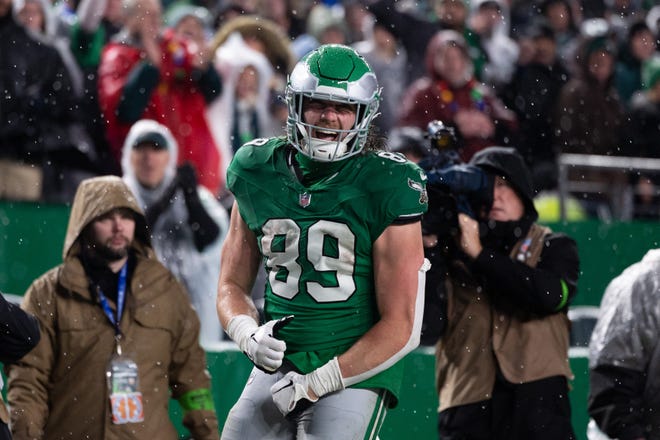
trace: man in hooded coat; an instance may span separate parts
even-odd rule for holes
[[[8,402],[11,408],[11,429],[15,438],[35,438],[146,439],[177,438],[177,430],[169,420],[168,405],[171,396],[179,401],[184,412],[183,423],[196,439],[219,439],[217,418],[213,406],[204,350],[198,344],[200,323],[183,287],[156,259],[150,244],[144,216],[130,190],[118,176],[103,176],[85,180],[80,184],[72,206],[63,251],[63,262],[34,281],[25,295],[22,307],[37,316],[42,332],[40,343],[19,362],[8,368]],[[116,389],[109,389],[117,358],[128,361],[137,372],[131,395],[120,393],[120,397],[132,398],[133,404],[123,408],[132,411],[137,407],[142,411],[130,416],[114,410]]]

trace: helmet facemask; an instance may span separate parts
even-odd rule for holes
[[[287,85],[286,96],[289,114],[287,120],[287,133],[289,142],[303,154],[316,161],[329,162],[342,160],[360,153],[364,147],[368,137],[370,125],[377,112],[380,90],[375,76],[362,57],[349,47],[338,45],[325,45],[312,52],[298,63],[291,74]],[[352,127],[344,129],[333,129],[310,124],[305,121],[303,113],[306,99],[348,104],[355,107],[355,121]],[[336,134],[336,139],[332,140],[317,139],[311,136],[313,129]]]

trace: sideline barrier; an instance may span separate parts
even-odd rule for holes
[[[68,206],[34,203],[0,201],[0,291],[11,294],[22,295],[33,280],[60,262],[69,213]],[[573,306],[598,306],[606,285],[627,266],[641,259],[648,249],[660,247],[660,222],[603,223],[592,220],[581,222],[548,224],[553,230],[565,232],[576,240],[581,261],[581,275]],[[436,438],[436,413],[437,403],[435,393],[432,348],[418,348],[406,358],[406,373],[399,407],[389,412],[380,436],[381,440],[407,438],[412,434],[416,438],[428,439]],[[207,350],[207,361],[212,375],[215,404],[221,424],[242,389],[251,367],[249,360],[231,342]],[[588,387],[588,366],[585,350],[572,350],[570,361],[575,377],[570,395],[574,425],[579,440],[586,440],[586,399]],[[181,430],[179,405],[175,403],[171,407],[171,415]]]
[[[405,371],[400,402],[396,408],[388,412],[379,436],[380,440],[395,440],[407,438],[424,439],[437,439],[437,399],[434,382],[434,356],[432,347],[420,347],[405,357]],[[218,348],[207,351],[207,359],[212,378],[212,390],[220,427],[224,424],[228,411],[239,396],[253,365],[243,353],[239,351],[234,343],[219,343]],[[586,440],[586,431],[588,420],[586,405],[588,382],[588,362],[581,352],[570,358],[570,363],[575,376],[569,396],[571,401],[573,424],[578,440]],[[181,424],[182,413],[177,402],[172,400],[170,407],[170,414],[180,433],[185,436],[187,432]]]

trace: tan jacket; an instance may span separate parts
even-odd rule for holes
[[[488,300],[488,294],[474,281],[451,279],[448,283],[448,330],[436,345],[436,385],[439,395],[439,412],[451,407],[484,401],[491,398],[498,366],[506,379],[513,383],[523,383],[558,375],[563,375],[570,379],[572,375],[568,360],[569,336],[569,321],[565,313],[558,313],[540,318],[523,320],[495,311]],[[510,254],[511,258],[515,258],[525,237],[533,239],[523,262],[531,267],[536,267],[543,247],[544,236],[550,233],[549,229],[534,224],[526,236],[518,242]]]
[[[34,314],[40,321],[42,336],[40,343],[20,362],[8,368],[8,397],[14,439],[83,439],[177,439],[177,432],[169,418],[168,404],[171,395],[177,399],[190,391],[210,389],[210,379],[206,369],[205,353],[198,343],[199,321],[183,288],[155,258],[148,242],[142,220],[137,222],[134,249],[137,261],[129,287],[125,310],[120,323],[123,353],[138,363],[139,389],[143,395],[144,423],[112,425],[105,371],[115,347],[113,327],[90,291],[87,277],[78,256],[80,247],[77,237],[84,226],[97,216],[115,207],[126,206],[140,213],[129,191],[119,178],[100,178],[86,186],[82,184],[74,201],[65,244],[63,264],[51,270],[32,283],[24,298],[23,307]],[[219,439],[217,417],[212,409],[186,411],[183,422],[196,439]]]

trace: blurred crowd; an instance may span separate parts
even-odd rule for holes
[[[478,151],[491,145],[516,146],[533,172],[535,195],[556,194],[558,179],[557,154],[568,153],[660,158],[660,7],[649,0],[52,0],[0,0],[0,80],[4,94],[0,108],[0,199],[70,203],[80,180],[102,174],[122,175],[121,152],[133,124],[152,119],[167,128],[178,146],[176,165],[191,164],[196,180],[227,207],[232,203],[223,178],[234,151],[253,139],[282,134],[288,112],[281,98],[293,63],[320,44],[339,43],[353,46],[372,65],[383,88],[381,112],[375,123],[394,151],[428,153],[424,133],[430,120],[441,120],[456,131],[461,159],[467,161]],[[611,210],[613,188],[630,188],[624,218],[658,218],[660,214],[660,173],[624,168],[624,172],[574,168],[567,177],[582,184],[573,218],[602,214],[604,208]]]

